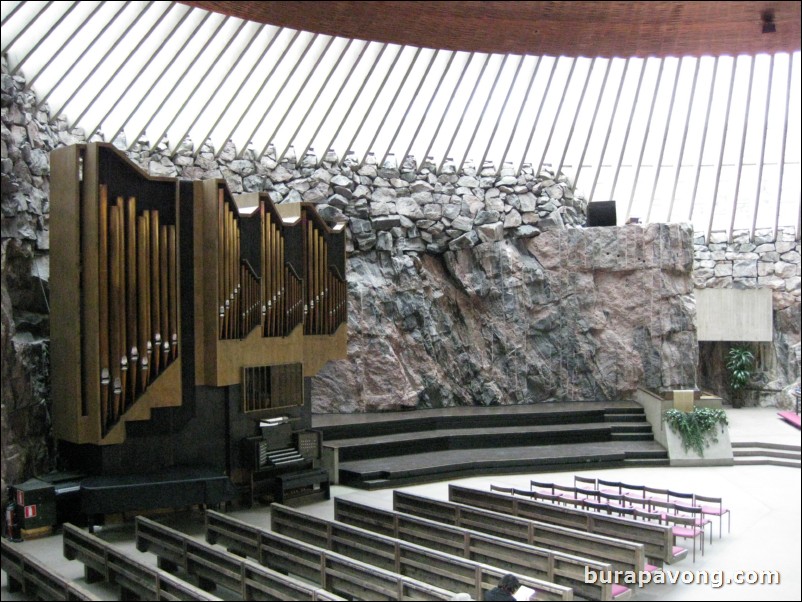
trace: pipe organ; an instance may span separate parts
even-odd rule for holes
[[[304,207],[302,211],[302,224],[304,235],[304,253],[306,272],[308,276],[305,299],[306,314],[304,324],[304,332],[309,335],[332,335],[346,319],[346,294],[347,290],[344,274],[344,265],[336,259],[344,252],[339,247],[338,232],[332,232],[311,207]]]
[[[105,436],[116,425],[122,415],[148,390],[148,386],[178,358],[178,325],[177,240],[175,223],[160,222],[159,209],[137,210],[137,196],[119,197],[112,204],[109,199],[109,185],[99,184],[97,197],[98,243],[96,256],[98,268],[97,293],[97,313],[91,316],[99,321],[97,330],[100,392],[100,433]]]
[[[57,438],[80,462],[97,464],[100,473],[135,471],[140,466],[192,463],[205,454],[221,459],[232,478],[242,469],[238,442],[259,432],[259,421],[279,417],[295,422],[293,432],[309,428],[309,380],[328,360],[346,357],[346,300],[344,231],[327,227],[310,204],[275,206],[265,194],[232,196],[224,180],[186,181],[148,176],[110,144],[89,144],[52,151],[51,226],[51,363],[54,427]]]

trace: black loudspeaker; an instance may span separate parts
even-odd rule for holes
[[[589,203],[587,207],[587,227],[610,226],[617,226],[616,201],[598,201]]]

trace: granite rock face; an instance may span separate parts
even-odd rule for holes
[[[360,412],[428,407],[530,403],[571,399],[619,399],[628,397],[639,385],[659,390],[694,386],[697,357],[691,273],[693,259],[691,228],[677,225],[649,225],[552,231],[532,239],[489,242],[439,255],[395,256],[371,252],[349,258],[349,358],[328,364],[314,380],[313,407],[317,412]]]
[[[802,273],[800,258],[800,246],[792,229],[780,229],[777,233],[766,230],[757,230],[752,240],[748,231],[735,231],[730,238],[716,232],[707,243],[701,236],[694,240],[694,283],[696,288],[733,288],[744,289],[767,288],[772,289],[774,338],[772,342],[750,344],[752,350],[763,359],[758,364],[751,382],[740,395],[739,403],[789,409],[795,408],[795,399],[792,393],[794,386],[799,384],[800,366],[800,277]],[[729,396],[726,365],[730,343],[702,342],[699,347],[703,360],[700,364],[700,385]]]

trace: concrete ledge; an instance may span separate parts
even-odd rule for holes
[[[685,451],[681,437],[666,425],[664,431],[666,435],[667,447],[671,466],[728,466],[735,465],[729,433],[727,426],[721,426],[718,435],[718,441],[705,448],[704,456],[700,456],[693,450]]]
[[[729,466],[734,464],[732,448],[728,427],[723,426],[718,436],[718,442],[712,444],[706,449],[703,457],[692,451],[688,452],[684,450],[681,438],[666,423],[663,417],[665,411],[674,407],[674,398],[666,399],[644,389],[637,389],[633,400],[643,407],[648,422],[652,425],[655,441],[667,449],[671,466]],[[707,395],[703,395],[698,399],[694,401],[694,407],[704,407],[722,409],[722,400],[718,397]]]

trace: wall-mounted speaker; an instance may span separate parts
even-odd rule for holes
[[[617,226],[616,201],[596,201],[588,204],[587,209],[587,227],[612,226]]]

